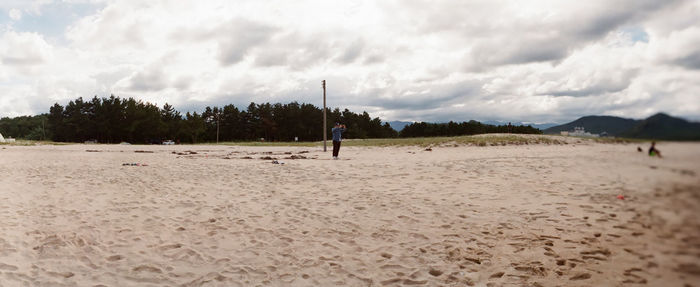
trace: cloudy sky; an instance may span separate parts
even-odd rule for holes
[[[642,118],[660,111],[698,121],[700,113],[700,0],[501,1],[363,0],[327,1],[248,1],[212,0],[202,1],[0,0],[0,117],[43,113],[55,102],[63,104],[78,97],[107,96],[133,97],[161,105],[167,102],[182,111],[199,110],[203,107],[232,103],[244,107],[250,102],[304,102],[322,106],[321,79],[328,80],[328,105],[359,111],[365,110],[385,120],[429,121],[496,120],[563,123],[585,115],[600,114]]]

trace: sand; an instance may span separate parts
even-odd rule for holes
[[[636,151],[637,144],[572,143],[565,145],[547,145],[434,147],[431,152],[419,147],[342,147],[339,161],[333,161],[317,147],[148,146],[101,145],[31,146],[0,146],[0,286],[480,286],[685,286],[700,286],[700,143],[660,143],[664,159],[652,158]],[[284,163],[274,165],[267,156]],[[123,163],[148,164],[134,167]]]

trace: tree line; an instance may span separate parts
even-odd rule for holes
[[[100,143],[159,143],[165,140],[187,143],[212,142],[218,141],[257,141],[263,139],[267,141],[318,141],[324,138],[320,132],[323,115],[323,109],[310,104],[303,104],[292,102],[287,104],[251,103],[244,109],[231,104],[220,107],[206,107],[201,113],[193,112],[180,113],[173,106],[166,103],[162,108],[156,105],[131,98],[123,99],[112,95],[108,98],[93,97],[89,100],[78,98],[69,102],[64,106],[57,103],[51,107],[48,114],[0,119],[0,133],[18,138],[37,140],[48,139],[59,142],[73,142],[96,141]],[[344,109],[327,109],[328,135],[334,122],[341,122],[348,127],[343,137],[356,139],[375,138],[448,136],[468,135],[484,133],[508,133],[509,127],[488,125],[473,121],[458,123],[427,123],[419,122],[408,125],[400,132],[396,131],[387,123],[376,117],[372,119],[366,111],[360,114]],[[514,126],[509,130],[514,133],[541,133],[540,130],[527,126]]]
[[[165,140],[192,143],[217,141],[217,130],[219,141],[241,141],[262,140],[269,141],[317,141],[323,139],[320,122],[323,117],[323,110],[313,105],[293,102],[287,104],[251,103],[243,110],[231,104],[220,107],[207,107],[200,113],[195,112],[182,114],[167,103],[161,108],[153,104],[131,98],[125,99],[112,96],[108,98],[93,97],[90,101],[85,101],[81,98],[71,101],[64,107],[57,103],[52,106],[47,116],[49,133],[54,141],[67,142],[80,142],[94,140],[101,143],[116,143],[120,142],[141,143],[157,143]],[[346,109],[342,112],[338,108],[327,111],[328,134],[334,121],[340,121],[348,126],[347,138],[373,138],[396,137],[397,133],[387,123],[383,124],[379,118],[371,118],[368,113],[356,114]]]
[[[51,138],[46,133],[47,118],[45,113],[41,115],[33,116],[21,116],[13,118],[3,117],[5,118],[0,118],[0,132],[3,136],[7,137],[11,136],[15,138],[33,140],[43,140]]]

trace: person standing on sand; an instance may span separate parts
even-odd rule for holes
[[[341,144],[342,138],[342,133],[346,131],[346,126],[336,122],[334,128],[332,129],[333,151],[333,159],[336,160],[338,159],[338,155]]]

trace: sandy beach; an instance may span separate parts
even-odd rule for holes
[[[588,142],[572,142],[562,145],[533,145],[434,147],[431,152],[419,147],[343,147],[338,162],[317,147],[169,146],[84,145],[0,146],[0,286],[466,286],[700,286],[700,143],[659,143],[664,159],[652,158],[635,150],[639,144],[607,144]]]

